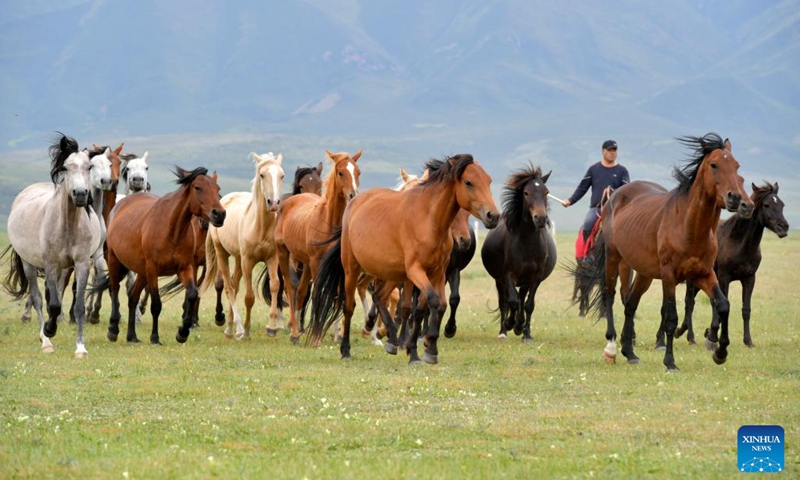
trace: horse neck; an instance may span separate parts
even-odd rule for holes
[[[757,207],[750,219],[744,219],[736,215],[727,220],[725,226],[730,232],[728,236],[730,240],[734,240],[739,244],[748,247],[757,248],[762,240],[765,227],[759,216],[760,211]]]
[[[341,225],[344,212],[347,204],[347,200],[342,193],[337,181],[330,188],[326,188],[325,195],[322,197],[326,212],[326,221],[329,226],[333,227]]]
[[[63,231],[65,237],[72,238],[75,232],[80,229],[79,221],[85,207],[76,207],[71,200],[65,183],[61,183],[57,188],[56,196],[61,212],[60,218],[63,219],[62,229],[58,226],[48,226],[57,231]]]
[[[420,215],[427,217],[436,225],[442,225],[448,227],[442,229],[442,236],[451,236],[450,226],[461,208],[458,203],[455,194],[455,183],[450,183],[446,185],[433,185],[412,190],[428,197],[428,201],[424,203],[425,208],[420,211]]]
[[[190,231],[190,226],[193,215],[189,207],[189,197],[191,185],[179,187],[179,190],[172,192],[162,197],[159,201],[168,205],[167,222],[168,228],[173,245],[180,243],[185,236],[187,231]]]
[[[102,216],[104,208],[104,192],[101,188],[93,187],[92,192],[92,198],[93,200],[92,207],[96,214],[100,217]]]
[[[715,233],[721,217],[721,208],[716,205],[716,197],[706,194],[701,186],[702,184],[701,179],[698,178],[694,187],[690,189],[689,194],[684,198],[684,202],[688,205],[685,211],[683,223],[687,227],[686,231],[690,239],[699,239],[703,240],[708,238],[708,232],[710,231]]]
[[[102,194],[103,201],[102,204],[102,215],[107,225],[108,221],[108,217],[116,202],[117,190],[116,185],[112,190],[108,191],[103,191]]]
[[[259,232],[265,230],[269,223],[275,218],[276,214],[269,211],[266,204],[259,180],[255,178],[251,194],[250,204],[248,210],[252,210],[255,215],[255,225]]]

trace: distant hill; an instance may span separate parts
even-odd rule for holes
[[[123,142],[134,151],[149,150],[169,186],[168,164],[203,164],[232,179],[231,188],[245,189],[252,170],[240,165],[250,151],[282,151],[291,166],[320,162],[326,149],[354,151],[363,147],[364,186],[393,185],[399,165],[412,169],[428,158],[469,151],[488,167],[498,189],[509,172],[529,161],[553,170],[551,190],[559,196],[569,196],[588,165],[599,158],[601,141],[612,137],[620,143],[620,161],[628,166],[632,176],[671,184],[668,169],[684,155],[672,137],[716,132],[731,138],[746,181],[779,180],[790,223],[800,225],[800,177],[796,172],[800,149],[800,1],[613,2],[479,1],[466,0],[365,2],[356,0],[160,2],[154,0],[90,1],[71,0],[60,2],[3,2],[0,9],[0,216],[5,214],[14,195],[46,159],[47,141],[57,129],[76,137],[81,144]],[[560,223],[576,226],[587,200],[577,207],[552,213]]]

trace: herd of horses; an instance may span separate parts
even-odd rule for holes
[[[504,183],[501,212],[493,200],[490,176],[469,153],[428,161],[421,177],[401,171],[403,182],[396,187],[359,190],[361,153],[325,152],[331,171],[322,179],[323,164],[296,169],[291,193],[283,194],[283,155],[250,153],[255,168],[251,191],[220,194],[217,175],[202,167],[174,170],[177,189],[161,196],[149,192],[146,153],[141,157],[104,146],[81,150],[75,140],[62,134],[50,148],[51,181],[29,185],[15,198],[8,219],[8,272],[3,286],[15,299],[28,299],[23,321],[30,319],[30,307],[38,315],[43,352],[52,352],[64,290],[72,280],[73,302],[69,317],[77,324],[77,358],[85,358],[84,321],[99,323],[100,297],[108,288],[112,304],[107,339],[115,342],[119,334],[121,285],[127,278],[127,342],[139,342],[135,327],[143,309],[140,296],[149,292],[152,321],[151,344],[161,344],[158,328],[163,296],[182,289],[184,300],[176,341],[183,343],[198,320],[199,299],[212,285],[216,291],[215,322],[228,338],[249,339],[258,281],[270,309],[266,335],[275,336],[284,326],[283,306],[289,308],[289,341],[319,345],[332,327],[343,359],[350,358],[350,329],[358,294],[366,316],[363,332],[392,355],[405,348],[410,364],[439,362],[438,340],[446,309],[446,285],[450,284],[450,316],[443,331],[448,338],[456,335],[460,274],[477,252],[477,240],[468,218],[477,217],[489,231],[479,251],[483,265],[495,282],[501,339],[511,330],[525,342],[532,342],[531,325],[537,290],[556,268],[557,254],[550,225],[547,182],[551,174],[529,164],[510,175]],[[636,363],[634,318],[639,301],[654,279],[661,280],[663,297],[657,345],[665,350],[664,365],[676,371],[672,340],[686,332],[693,344],[692,309],[698,289],[710,296],[714,313],[705,337],[715,362],[722,365],[728,356],[729,283],[743,282],[744,344],[753,346],[749,328],[750,301],[761,256],[759,246],[765,227],[783,238],[788,232],[777,184],[753,185],[752,197],[745,189],[729,141],[711,134],[677,139],[692,151],[689,161],[673,171],[678,184],[672,191],[652,182],[635,181],[616,190],[603,206],[594,242],[586,256],[568,269],[576,281],[575,303],[607,320],[605,360],[614,363],[617,349],[613,310],[618,278],[625,312],[620,345],[628,363]],[[675,286],[687,283],[684,323],[678,326]],[[45,322],[38,278],[44,275],[48,318]],[[238,292],[244,278],[244,318],[238,311]],[[176,276],[171,285],[159,287],[160,277]],[[259,278],[252,273],[258,263],[267,265]],[[720,223],[722,209],[736,214]],[[385,332],[386,344],[380,341],[378,332]]]

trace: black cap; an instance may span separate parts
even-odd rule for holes
[[[612,140],[607,140],[603,143],[602,148],[605,150],[615,150],[617,149],[617,145],[616,141]]]

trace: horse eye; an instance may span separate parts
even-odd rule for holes
[[[342,172],[338,172],[338,176],[341,177],[343,176]]]
[[[261,174],[259,175],[262,180],[264,177],[264,176],[265,175]]]
[[[94,165],[90,164],[89,168],[88,169],[90,172],[94,167]]]
[[[468,187],[472,187],[473,185],[473,183],[472,182],[467,180],[465,183],[466,186]]]
[[[710,168],[715,169],[717,169],[717,164],[712,162],[711,164],[710,162]]]
[[[194,186],[194,190],[196,191],[200,191],[200,187],[198,186]]]

